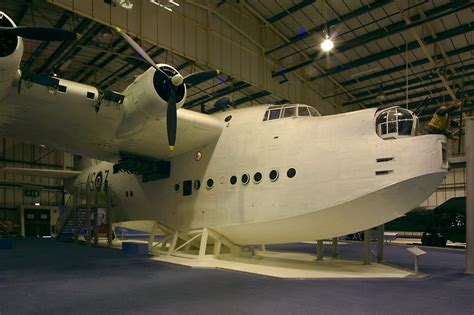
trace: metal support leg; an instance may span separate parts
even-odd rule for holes
[[[174,250],[175,250],[178,239],[178,231],[176,231],[173,233],[173,237],[168,251],[168,256],[171,255]]]
[[[418,274],[419,268],[419,256],[415,255],[414,258],[414,268],[415,274]]]
[[[338,240],[337,238],[333,238],[332,241],[332,258],[336,259],[338,255]]]
[[[266,252],[266,248],[265,244],[261,244],[260,246],[260,250],[264,252],[265,250]]]
[[[323,260],[323,240],[318,240],[317,243],[317,260]]]
[[[371,259],[370,255],[371,255],[370,251],[371,239],[371,230],[365,230],[364,233],[364,255],[363,260],[364,264],[369,264],[371,263]]]
[[[384,225],[381,225],[377,227],[377,262],[383,262],[384,258],[384,251],[383,253],[384,247]]]
[[[466,175],[467,179],[466,202],[466,273],[474,274],[474,117],[466,118],[465,127],[465,140],[464,138],[466,157]]]
[[[153,246],[158,229],[158,222],[155,222],[153,226],[152,230],[149,237],[148,244],[148,251],[152,251]]]
[[[208,231],[205,227],[202,231],[200,246],[199,251],[199,258],[201,259],[205,257],[207,244],[208,238]]]
[[[216,258],[220,255],[222,245],[222,241],[218,239],[216,241],[215,239],[214,245],[214,249],[213,253],[215,259]]]

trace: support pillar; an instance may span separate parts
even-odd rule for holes
[[[367,265],[371,263],[371,259],[370,255],[371,255],[370,251],[371,239],[371,231],[370,229],[364,231],[364,244],[363,263]]]
[[[323,240],[317,240],[317,260],[323,260]]]
[[[333,238],[332,241],[332,258],[337,258],[338,254],[338,240],[337,238]]]
[[[378,263],[383,262],[384,258],[384,225],[382,224],[377,227],[377,261]]]
[[[467,179],[466,200],[466,273],[474,274],[474,142],[474,117],[468,117],[465,121],[465,137],[464,141],[465,145],[466,161],[466,175]]]

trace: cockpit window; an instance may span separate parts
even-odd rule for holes
[[[288,107],[284,108],[283,118],[291,117],[296,116],[295,109],[294,105],[293,107]]]
[[[410,136],[414,136],[416,132],[417,120],[418,118],[409,110],[398,107],[394,107],[383,110],[379,113],[376,119],[377,134],[384,139],[393,139],[397,138]]]
[[[308,108],[309,107],[303,106],[299,106],[298,109],[298,116],[310,116],[310,114]]]
[[[308,107],[308,108],[310,112],[312,117],[319,117],[320,115],[318,111],[312,107]]]
[[[279,119],[281,111],[281,109],[272,109],[274,110],[270,110],[269,119],[270,120]]]
[[[287,104],[289,105],[276,105],[270,106],[264,115],[263,121],[272,120],[291,117],[321,117],[320,113],[314,108],[306,105],[294,105]]]

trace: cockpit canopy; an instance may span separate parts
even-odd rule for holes
[[[264,115],[263,121],[279,119],[293,117],[320,117],[321,115],[316,109],[312,107],[307,105],[295,104],[288,104],[286,105],[276,105],[270,106]]]
[[[376,129],[377,133],[381,138],[386,139],[394,139],[406,137],[415,136],[418,123],[418,117],[409,110],[398,107],[392,107],[390,108],[384,109],[378,112],[376,120]]]

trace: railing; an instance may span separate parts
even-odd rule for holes
[[[60,215],[55,225],[55,230],[58,236],[61,233],[64,226],[67,222],[73,210],[81,206],[89,206],[102,207],[106,208],[111,206],[109,203],[113,196],[113,193],[110,184],[106,183],[103,184],[100,189],[96,189],[95,187],[91,187],[91,184],[87,182],[88,183],[81,183],[75,186],[73,191],[69,197],[66,203],[64,211]],[[108,195],[108,194],[110,194],[110,200]]]

